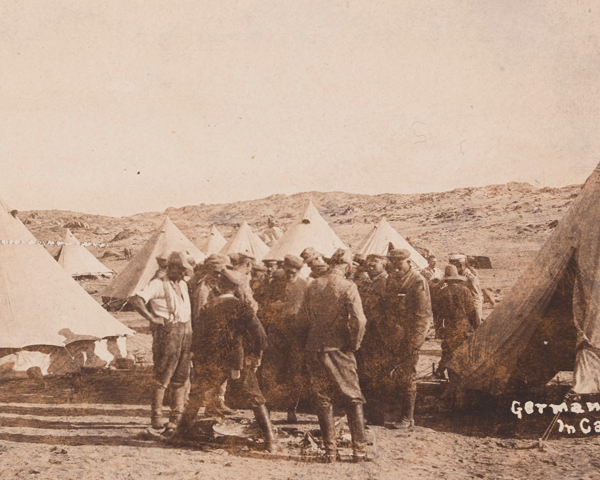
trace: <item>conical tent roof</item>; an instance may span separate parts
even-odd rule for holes
[[[227,242],[220,251],[221,254],[244,253],[248,253],[255,257],[257,260],[261,260],[269,250],[269,248],[252,230],[246,221],[244,221],[238,230]]]
[[[207,257],[212,254],[217,253],[225,246],[227,242],[225,239],[214,225],[211,228],[207,245],[205,252]]]
[[[33,345],[50,345],[63,346],[79,340],[98,340],[106,337],[127,335],[134,333],[102,308],[95,300],[78,285],[37,241],[20,220],[12,216],[2,202],[0,210],[0,321],[0,348],[20,348]]]
[[[600,393],[600,360],[593,350],[600,347],[600,165],[598,165],[581,192],[550,237],[513,287],[473,336],[470,342],[462,345],[455,353],[449,367],[460,375],[460,382],[456,383],[455,388],[467,388],[498,393],[523,385],[531,386],[544,385],[559,371],[575,369],[574,390],[579,393]]]
[[[181,251],[187,253],[198,263],[203,262],[205,258],[204,254],[174,225],[168,216],[163,223],[154,233],[142,249],[138,252],[124,269],[115,277],[102,294],[102,298],[109,298],[127,300],[138,290],[145,287],[159,269],[156,257],[165,257],[175,251]]]
[[[112,274],[111,270],[100,262],[94,255],[83,246],[71,232],[69,229],[66,229],[64,244],[60,246],[60,249],[56,257],[59,264],[64,268],[66,272],[72,276],[80,276],[93,275]]]
[[[319,213],[310,200],[303,214],[284,234],[265,256],[263,260],[283,260],[286,254],[290,254],[299,256],[305,248],[312,247],[325,256],[329,257],[334,253],[337,248],[347,248],[345,244],[341,241],[328,224]]]
[[[428,266],[427,260],[412,247],[383,217],[378,225],[374,226],[371,231],[360,245],[356,253],[366,255],[372,254],[383,255],[387,255],[390,242],[397,249],[405,249],[411,252],[410,260],[414,262],[420,268],[424,268]]]

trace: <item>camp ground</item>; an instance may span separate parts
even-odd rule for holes
[[[455,355],[452,365],[463,374],[449,382],[431,375],[441,355],[441,341],[432,331],[420,349],[415,426],[408,433],[389,428],[398,413],[393,407],[385,411],[385,425],[368,425],[367,431],[373,458],[363,466],[373,478],[397,478],[398,472],[407,472],[408,478],[438,478],[438,469],[454,480],[479,472],[494,479],[502,462],[516,462],[513,470],[534,479],[538,471],[552,472],[562,464],[561,472],[589,470],[595,449],[594,425],[600,415],[587,407],[599,402],[594,329],[594,265],[600,254],[594,247],[596,206],[600,182],[597,169],[583,187],[570,187],[551,194],[533,191],[524,194],[507,189],[489,194],[489,203],[529,201],[529,196],[548,197],[547,205],[569,205],[554,227],[541,227],[528,243],[521,236],[499,242],[486,239],[494,220],[477,226],[475,240],[453,241],[456,224],[434,226],[399,218],[401,203],[373,207],[368,213],[354,207],[355,221],[348,222],[347,207],[333,212],[332,201],[290,197],[281,207],[284,214],[273,217],[285,234],[268,251],[249,227],[265,221],[262,209],[244,206],[242,223],[226,241],[217,230],[231,229],[231,224],[216,224],[210,207],[194,209],[194,216],[187,219],[185,211],[170,210],[174,221],[155,214],[94,225],[86,218],[91,228],[108,229],[111,236],[142,221],[148,235],[120,243],[139,252],[131,259],[116,257],[106,266],[119,273],[113,278],[89,278],[83,290],[18,219],[19,213],[9,206],[1,209],[3,235],[26,243],[0,243],[1,265],[9,265],[3,301],[15,311],[3,331],[19,341],[4,342],[0,364],[0,441],[24,444],[54,468],[83,460],[82,453],[108,455],[126,472],[133,456],[156,471],[169,464],[172,472],[198,477],[197,472],[217,472],[215,479],[264,472],[276,479],[282,471],[324,477],[332,473],[321,461],[321,443],[308,385],[298,400],[298,423],[288,423],[282,396],[265,389],[280,448],[279,453],[265,454],[252,418],[233,382],[224,399],[235,412],[221,421],[199,412],[197,440],[171,444],[150,431],[150,388],[153,384],[152,334],[146,320],[123,306],[128,298],[158,272],[160,259],[179,249],[201,266],[210,248],[226,253],[246,252],[257,258],[282,260],[287,254],[297,255],[310,245],[328,257],[348,244],[359,245],[354,253],[385,255],[389,245],[409,250],[416,269],[425,259],[412,251],[404,235],[436,252],[441,269],[452,252],[461,251],[491,260],[478,264],[482,287],[491,289],[500,301],[494,306],[485,305],[483,325]],[[348,427],[342,411],[336,411],[340,460],[334,471],[349,478],[363,478],[352,461]],[[41,212],[27,227],[59,242],[77,244],[64,238],[64,229],[45,229],[58,220]],[[550,225],[559,215],[549,206],[550,213],[535,225]],[[420,220],[432,215],[425,209],[409,212]],[[203,253],[190,239],[208,239]],[[578,400],[584,414],[570,411]],[[508,230],[504,225],[493,232],[497,237]],[[32,282],[41,271],[44,285]],[[564,397],[571,388],[579,397]],[[34,459],[35,471],[46,471]],[[111,465],[106,471],[116,474],[115,465]],[[464,200],[457,194],[457,206]],[[460,228],[470,227],[469,219]]]

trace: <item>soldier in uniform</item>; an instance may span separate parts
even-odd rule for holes
[[[325,274],[329,269],[329,265],[325,261],[323,255],[317,251],[312,247],[306,247],[300,255],[301,258],[303,258],[306,264],[311,270],[310,278],[312,279],[317,278]]]
[[[483,293],[480,284],[480,282],[477,271],[472,267],[467,266],[467,257],[463,254],[452,254],[449,259],[449,264],[456,266],[459,275],[467,278],[467,288],[471,291],[480,320],[483,319],[483,315],[482,311],[483,305]]]
[[[367,446],[364,427],[363,405],[365,401],[360,388],[354,353],[359,349],[364,334],[366,322],[359,293],[356,285],[344,277],[352,264],[352,256],[350,250],[338,249],[330,260],[331,269],[311,282],[306,291],[302,311],[306,316],[308,335],[305,348],[307,367],[314,401],[326,451],[326,460],[333,463],[337,457],[336,431],[333,414],[333,402],[339,403],[345,408],[353,444],[353,455],[356,461],[366,458]]]
[[[274,288],[271,302],[260,311],[261,319],[264,324],[269,340],[269,348],[266,353],[261,372],[262,381],[269,386],[268,391],[277,388],[282,396],[287,412],[287,419],[289,423],[297,423],[296,409],[303,386],[302,368],[304,363],[303,358],[303,349],[306,339],[306,331],[299,322],[299,313],[308,284],[307,280],[300,275],[300,271],[304,263],[302,258],[292,255],[285,255],[283,271],[285,275],[280,281],[275,281],[279,288]]]
[[[425,341],[427,333],[433,320],[428,282],[425,278],[412,268],[409,261],[410,251],[403,249],[393,249],[388,252],[388,258],[390,262],[388,270],[389,274],[386,287],[385,298],[386,319],[388,323],[386,334],[387,349],[391,353],[394,364],[390,370],[396,390],[396,395],[400,402],[401,414],[401,421],[392,426],[399,428],[411,428],[414,424],[414,410],[417,392],[416,387],[416,369],[419,356],[419,349]]]
[[[365,413],[367,420],[374,424],[383,425],[384,417],[384,397],[394,394],[390,390],[389,361],[390,353],[386,347],[387,343],[387,323],[385,317],[385,294],[388,275],[386,268],[388,263],[387,256],[371,254],[366,257],[365,264],[369,279],[358,284],[360,294],[367,323],[365,334],[360,350],[356,354],[361,385],[366,398]]]
[[[191,350],[193,354],[194,364],[194,374],[190,396],[177,431],[178,436],[189,436],[191,427],[205,396],[208,391],[217,389],[228,379],[239,383],[241,391],[252,408],[256,419],[265,437],[267,451],[276,450],[274,434],[268,411],[255,374],[264,350],[267,346],[266,334],[251,305],[233,294],[245,283],[245,278],[238,273],[224,267],[220,273],[217,287],[219,294],[212,299],[203,311],[203,320],[194,332]],[[251,342],[243,342],[246,337]]]
[[[439,290],[438,299],[436,306],[437,313],[442,325],[442,356],[435,375],[441,378],[445,378],[446,365],[451,358],[454,351],[471,336],[474,331],[480,326],[481,320],[471,293],[466,285],[467,278],[459,275],[456,266],[450,265],[445,268],[445,286]]]

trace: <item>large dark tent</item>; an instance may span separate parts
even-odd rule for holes
[[[573,390],[578,393],[600,393],[600,164],[586,181],[583,189],[553,233],[507,295],[469,341],[457,349],[449,367],[460,376],[454,387],[497,394],[520,388],[543,386],[561,370],[574,370],[575,378]]]

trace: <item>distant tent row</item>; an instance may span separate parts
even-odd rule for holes
[[[89,251],[81,244],[67,227],[65,235],[64,244],[60,246],[55,258],[68,274],[74,277],[110,275],[114,272],[104,265]]]
[[[270,249],[251,228],[245,220],[235,233],[227,242],[213,225],[209,235],[206,254],[219,253],[225,254],[240,253],[248,253],[258,260],[271,260],[282,261],[287,254],[300,255],[305,248],[312,247],[327,257],[331,256],[337,248],[347,248],[316,209],[310,200],[303,214]],[[167,217],[162,226],[156,231],[143,248],[111,283],[102,294],[103,302],[110,308],[121,308],[136,291],[146,285],[159,269],[156,257],[166,256],[173,251],[183,251],[192,256],[197,263],[201,263],[205,257]],[[359,253],[368,253],[386,254],[390,242],[397,248],[405,248],[411,250],[411,258],[419,268],[427,267],[427,261],[390,226],[386,221],[382,220],[365,240],[359,249]]]
[[[16,216],[11,208],[0,201],[0,239],[4,240],[0,245],[0,354],[0,377],[23,376],[27,368],[38,367],[45,373],[63,373],[76,370],[82,366],[104,366],[113,359],[126,356],[124,336],[134,333],[102,308],[51,256]]]

